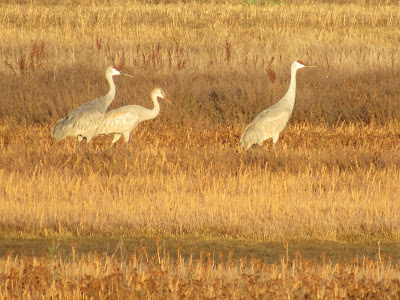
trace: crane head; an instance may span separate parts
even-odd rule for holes
[[[129,74],[125,73],[124,73],[120,71],[120,74],[128,77],[134,78],[135,77]]]
[[[113,66],[112,66],[107,69],[107,73],[110,73],[112,77],[113,76],[116,75],[120,75],[121,73],[117,67]]]
[[[107,72],[111,73],[112,76],[117,75],[122,75],[126,76],[131,77],[133,78],[134,76],[121,72],[119,68],[115,66],[112,66],[107,69]]]
[[[164,91],[160,88],[155,88],[152,92],[152,93],[157,99],[158,100],[162,99],[163,100],[170,104],[171,106],[172,104],[165,96],[165,95]]]
[[[317,66],[308,65],[304,63],[300,60],[299,60],[295,62],[296,66],[297,69],[305,67],[315,67]]]

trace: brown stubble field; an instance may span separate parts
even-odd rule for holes
[[[0,139],[0,232],[3,237],[85,237],[176,236],[272,242],[290,240],[331,241],[344,243],[374,241],[400,242],[399,165],[399,55],[400,12],[398,4],[371,5],[356,1],[346,5],[324,2],[309,4],[287,1],[283,4],[231,1],[210,4],[175,2],[164,3],[83,1],[78,5],[72,1],[32,5],[19,0],[19,4],[3,4],[0,20],[0,70],[1,74]],[[164,89],[173,106],[162,105],[160,116],[151,122],[141,124],[131,139],[131,160],[126,155],[122,143],[117,143],[113,153],[103,154],[112,137],[98,137],[93,142],[90,157],[75,153],[76,142],[72,139],[55,143],[50,136],[51,125],[79,104],[107,93],[104,70],[113,63],[136,78],[116,78],[117,96],[110,108],[133,103],[151,107],[150,90],[157,85]],[[256,114],[282,97],[288,87],[290,62],[299,59],[319,67],[298,71],[297,98],[293,115],[274,152],[269,145],[243,153],[238,147],[238,141],[245,126]],[[377,260],[368,267],[364,261],[363,272],[381,288],[382,261]],[[296,277],[293,267],[288,264],[280,271],[293,270],[291,281],[284,281],[289,295],[298,296],[307,293],[290,294],[299,282],[310,282],[305,270],[301,278]],[[20,261],[4,258],[3,272],[11,280],[11,269],[28,272],[37,262],[21,266]],[[203,273],[226,284],[239,280],[226,265],[219,269],[226,277],[218,279],[214,265]],[[198,278],[210,292],[196,295],[216,296],[209,280]],[[332,286],[333,296],[345,295],[351,289],[346,284],[340,292]],[[329,263],[313,268],[322,278],[331,271],[321,271]],[[68,268],[82,268],[82,262],[69,262]],[[73,282],[72,275],[66,271],[60,278]],[[350,275],[359,264],[345,265]],[[112,273],[97,272],[94,277],[105,278]],[[129,285],[133,278],[123,275],[121,281]],[[395,265],[388,264],[386,271],[397,273]],[[81,284],[71,289],[82,297]],[[322,285],[309,293],[315,296],[323,290]],[[268,291],[263,285],[255,289],[262,295]],[[167,282],[172,284],[177,278],[168,273]],[[166,270],[158,260],[159,275]],[[108,263],[99,258],[98,262],[106,268]],[[153,268],[147,259],[145,271]],[[57,262],[50,256],[46,264]],[[174,270],[186,278],[187,273]],[[132,270],[121,263],[121,269]]]

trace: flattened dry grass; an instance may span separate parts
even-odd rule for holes
[[[74,154],[76,143],[72,140],[56,143],[50,138],[48,126],[27,126],[9,136],[6,125],[2,127],[3,136],[8,136],[9,140],[2,139],[4,154],[0,160],[0,177],[4,198],[0,205],[3,217],[0,223],[2,233],[21,233],[47,236],[58,235],[133,235],[137,234],[176,235],[194,235],[251,239],[267,241],[284,239],[320,239],[338,241],[373,239],[399,240],[398,192],[399,164],[397,124],[363,126],[359,125],[330,127],[303,125],[288,127],[275,153],[266,145],[264,149],[254,149],[245,153],[239,151],[237,144],[240,127],[209,127],[205,129],[182,127],[169,128],[155,121],[152,126],[144,127],[133,137],[132,157],[129,161],[122,143],[117,143],[113,154],[102,154],[110,139],[97,138],[92,146],[93,154],[89,157]]]

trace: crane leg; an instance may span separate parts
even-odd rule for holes
[[[79,153],[81,141],[83,140],[83,137],[82,136],[78,136],[77,139],[77,144],[76,153],[78,154]]]
[[[106,152],[111,152],[113,147],[113,143],[111,143],[109,147],[104,151]]]
[[[120,139],[122,135],[120,134],[114,134],[113,140],[112,141],[109,147],[107,148],[106,152],[111,151],[113,147],[114,144]]]
[[[279,132],[277,135],[276,133],[273,137],[273,145],[272,149],[275,150],[275,145],[279,138]]]
[[[129,143],[127,142],[126,141],[125,145],[128,157],[130,158],[131,157],[129,147]]]
[[[89,144],[91,140],[91,138],[85,137],[86,143],[86,147],[85,152],[88,157],[90,155],[89,148]]]
[[[89,151],[89,141],[86,141],[86,154],[87,154],[91,153]]]
[[[129,148],[129,144],[130,132],[126,133],[126,132],[121,135],[123,136],[125,143],[125,145],[128,157],[130,158],[131,157]]]

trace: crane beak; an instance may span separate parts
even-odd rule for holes
[[[157,98],[161,99],[165,100],[168,104],[172,105],[172,104],[167,98],[161,97],[159,97]]]
[[[317,66],[311,65],[305,65],[305,67],[308,67],[317,68]]]
[[[122,76],[123,75],[129,77],[134,78],[134,76],[132,76],[132,75],[120,72]]]

